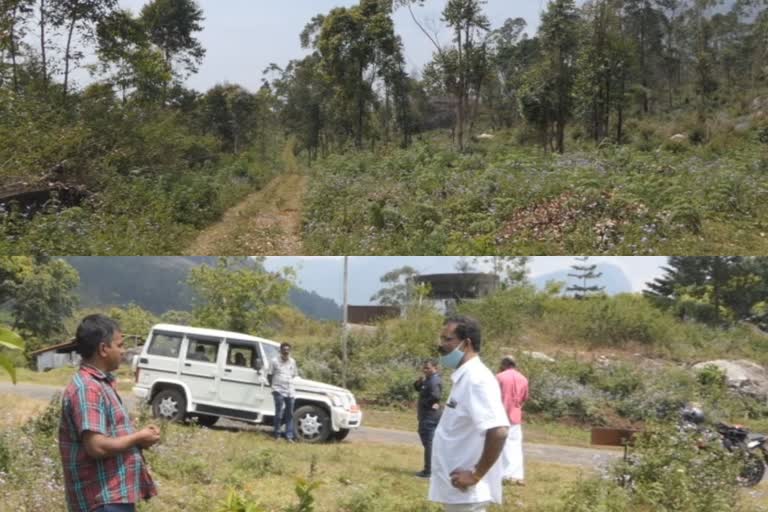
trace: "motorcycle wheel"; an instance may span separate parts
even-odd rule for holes
[[[754,453],[747,453],[745,457],[744,464],[738,478],[738,483],[743,486],[748,487],[752,487],[760,483],[766,470],[763,458]]]

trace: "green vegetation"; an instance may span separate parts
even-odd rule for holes
[[[337,254],[604,254],[762,254],[766,247],[764,220],[768,196],[763,177],[768,167],[763,148],[747,140],[730,144],[727,151],[717,154],[708,146],[673,151],[611,145],[558,156],[515,145],[512,133],[497,135],[497,140],[475,146],[475,151],[461,154],[436,141],[417,143],[410,149],[330,157],[314,170],[305,210],[305,248],[310,253]]]
[[[244,195],[262,186],[281,166],[278,157],[282,140],[270,128],[274,121],[269,97],[232,85],[221,85],[201,94],[183,87],[183,80],[198,69],[205,52],[195,35],[202,30],[203,13],[194,0],[155,0],[146,4],[138,16],[120,9],[114,0],[79,2],[64,0],[16,0],[4,3],[0,12],[0,178],[4,186],[0,190],[0,254],[178,254],[195,231],[216,219]],[[98,62],[90,66],[91,83],[81,90],[73,87],[71,76],[88,53],[95,54]],[[38,47],[30,43],[33,29],[40,34]],[[27,194],[37,191],[40,195],[31,199]],[[55,35],[67,43],[57,45]]]

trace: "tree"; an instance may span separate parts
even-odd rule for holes
[[[454,46],[449,48],[442,47],[434,36],[428,32],[415,16],[412,8],[413,4],[423,5],[425,0],[395,0],[394,5],[408,7],[413,20],[434,46],[436,51],[433,60],[435,69],[439,70],[445,87],[450,94],[454,96],[456,105],[456,113],[454,139],[458,149],[463,151],[465,128],[468,118],[470,92],[474,91],[479,102],[480,89],[488,70],[488,61],[487,48],[480,36],[490,30],[490,22],[482,10],[487,0],[448,0],[440,18],[452,29]]]
[[[7,50],[11,60],[11,70],[13,89],[17,94],[19,90],[18,67],[19,46],[26,34],[26,26],[27,19],[32,12],[32,5],[34,0],[2,0],[0,3],[0,56]],[[0,67],[0,85],[2,85],[3,71]]]
[[[597,294],[601,294],[604,290],[605,286],[590,285],[589,282],[598,279],[602,276],[602,272],[596,272],[597,264],[588,264],[589,256],[574,258],[579,262],[570,267],[577,273],[569,273],[568,276],[581,280],[581,284],[576,284],[566,288],[566,292],[573,292],[576,299],[581,299],[588,298]]]
[[[289,276],[266,272],[262,265],[263,259],[253,259],[230,257],[221,257],[215,267],[205,265],[194,268],[190,271],[187,281],[199,299],[193,313],[197,324],[207,327],[225,329],[241,332],[257,332],[264,327],[270,316],[270,306],[284,303],[291,285]]]
[[[149,50],[149,39],[142,23],[128,11],[120,10],[112,13],[99,23],[97,30],[97,53],[102,63],[103,72],[109,72],[113,66],[112,82],[120,89],[124,104],[127,98],[127,90],[132,87],[136,87],[138,80],[139,63]]]
[[[673,308],[680,317],[692,317],[699,321],[720,324],[725,317],[742,318],[749,316],[752,306],[761,300],[761,293],[755,294],[760,284],[765,291],[763,280],[765,275],[761,269],[760,261],[746,260],[741,257],[724,256],[710,257],[679,256],[669,258],[667,267],[662,268],[666,274],[648,283],[644,295],[656,305],[665,309]]]
[[[495,256],[493,257],[476,257],[474,262],[490,265],[492,273],[499,277],[499,282],[502,290],[526,284],[529,271],[528,266],[530,259],[528,256]]]
[[[51,9],[48,13],[52,23],[56,27],[65,27],[67,36],[64,57],[64,72],[63,97],[66,102],[69,88],[70,67],[72,62],[78,63],[84,55],[80,52],[73,52],[74,32],[79,31],[84,39],[89,40],[93,38],[95,34],[94,27],[103,20],[107,18],[117,6],[117,0],[55,0],[51,2]]]
[[[419,274],[417,270],[409,266],[403,266],[403,267],[389,271],[380,278],[380,283],[387,285],[379,290],[369,299],[383,305],[399,305],[401,306],[409,304],[415,295],[416,296],[413,278]]]
[[[363,143],[368,107],[375,100],[373,81],[378,78],[383,80],[386,87],[393,88],[403,77],[402,68],[404,61],[402,54],[402,43],[395,33],[389,4],[381,0],[362,0],[359,5],[348,8],[335,8],[326,16],[315,17],[302,33],[302,43],[311,45],[319,51],[320,65],[336,91],[337,111],[341,113],[340,125],[347,125],[344,115],[355,120],[352,132],[356,147],[361,148]]]
[[[225,84],[216,86],[209,90],[203,98],[203,125],[224,143],[224,149],[233,153],[238,154],[251,139],[258,125],[258,117],[260,108],[257,96],[236,85]]]
[[[205,19],[202,11],[195,0],[153,0],[142,8],[140,17],[147,31],[150,41],[161,50],[168,73],[180,74],[174,70],[174,61],[180,62],[184,71],[188,73],[195,73],[205,54],[205,50],[193,34],[202,30],[202,23]]]
[[[565,149],[565,127],[572,114],[573,102],[573,87],[575,79],[576,60],[578,49],[578,30],[579,20],[575,5],[573,0],[553,0],[543,14],[539,31],[542,49],[543,81],[547,99],[551,100],[551,110],[554,115],[553,123],[555,131],[554,135],[557,152],[563,153]]]
[[[2,353],[2,349],[18,351],[24,350],[25,345],[23,339],[16,333],[4,326],[0,325],[0,368],[3,368],[11,377],[13,384],[16,384],[16,370],[13,361],[6,355]]]
[[[0,257],[0,306],[5,306],[10,310],[13,321],[11,328],[23,335],[28,335],[41,341],[64,331],[64,321],[71,316],[77,304],[77,300],[74,291],[80,281],[77,271],[64,261],[59,259],[37,258],[25,256]],[[36,349],[35,344],[27,343],[27,349]]]
[[[631,60],[632,48],[624,33],[623,0],[595,0],[584,7],[590,29],[581,47],[575,85],[577,101],[592,138],[598,143],[608,136],[612,127],[611,116],[615,110],[616,142],[622,143],[626,86]]]

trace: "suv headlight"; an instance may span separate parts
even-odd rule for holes
[[[343,405],[343,401],[341,397],[339,395],[333,394],[329,394],[329,397],[331,401],[333,406],[337,407],[341,407]]]

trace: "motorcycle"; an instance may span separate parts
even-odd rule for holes
[[[751,487],[760,483],[765,473],[768,460],[768,436],[757,434],[750,435],[749,431],[741,426],[718,423],[715,428],[725,449],[743,459],[742,466],[737,479],[739,484],[746,487]]]
[[[745,487],[753,487],[761,482],[765,474],[768,461],[768,435],[750,433],[744,426],[721,423],[706,425],[704,416],[700,409],[685,409],[676,430],[682,435],[695,438],[695,448],[702,450],[717,443],[721,444],[726,451],[739,458],[740,468],[735,484]],[[625,472],[618,475],[617,482],[624,487],[629,487],[633,485],[631,473]],[[634,457],[629,457],[625,453],[625,464],[632,466],[639,461]]]

